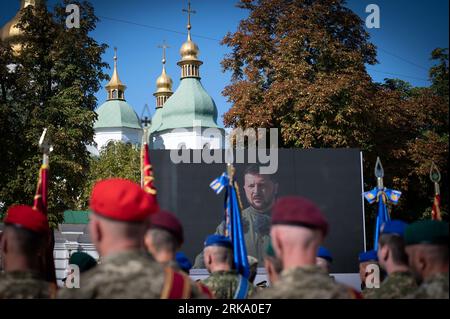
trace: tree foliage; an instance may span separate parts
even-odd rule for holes
[[[89,156],[85,145],[93,143],[96,100],[94,93],[99,90],[101,81],[108,77],[101,70],[108,65],[102,62],[101,57],[107,46],[96,42],[89,34],[95,28],[97,21],[92,5],[87,2],[82,3],[65,0],[50,11],[41,2],[25,8],[18,25],[23,34],[10,40],[22,45],[21,53],[14,56],[9,48],[9,43],[1,43],[0,56],[0,75],[2,131],[0,146],[4,155],[0,160],[0,201],[4,203],[3,213],[8,206],[14,203],[32,204],[41,157],[38,147],[38,141],[43,129],[47,127],[55,149],[50,156],[49,217],[56,223],[61,220],[61,212],[74,206],[83,188],[89,164]],[[65,7],[69,2],[78,4],[80,11],[80,28],[67,29],[65,25],[66,16]]]
[[[361,19],[346,7],[344,0],[241,0],[238,6],[248,11],[248,17],[241,21],[236,31],[226,35],[221,42],[232,50],[222,61],[224,71],[232,72],[231,82],[222,92],[233,105],[224,116],[225,125],[231,127],[252,128],[260,127],[280,129],[280,146],[305,148],[318,147],[358,147],[364,152],[365,189],[375,186],[373,169],[377,155],[381,157],[385,171],[385,186],[401,190],[404,194],[399,206],[393,209],[393,217],[411,220],[428,216],[433,194],[433,186],[429,179],[429,172],[432,160],[440,167],[442,175],[441,186],[444,211],[447,207],[448,185],[447,181],[448,133],[448,49],[435,49],[432,53],[432,59],[437,63],[429,70],[432,84],[429,88],[416,88],[404,81],[397,79],[386,79],[384,83],[374,83],[366,70],[366,64],[376,64],[376,48],[370,41]],[[367,207],[368,211],[375,215],[371,207]]]
[[[288,147],[346,147],[364,144],[367,139],[367,134],[364,128],[364,119],[369,116],[371,105],[367,102],[372,90],[371,80],[364,67],[364,63],[375,64],[375,48],[368,40],[368,36],[359,17],[344,6],[344,1],[327,0],[317,1],[294,0],[290,1],[282,0],[244,0],[239,3],[242,8],[249,10],[249,17],[241,22],[236,32],[225,37],[222,43],[232,48],[232,53],[226,56],[222,63],[224,70],[232,72],[232,83],[226,87],[223,93],[234,106],[224,115],[225,126],[254,127],[278,127],[282,135],[281,145]]]
[[[140,167],[140,151],[134,146],[120,142],[109,142],[100,152],[100,157],[92,157],[90,160],[90,170],[85,183],[82,194],[77,205],[78,209],[87,209],[91,192],[95,183],[100,180],[110,178],[125,178],[140,183],[141,172]]]

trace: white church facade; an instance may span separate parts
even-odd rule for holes
[[[166,71],[165,45],[163,47],[162,72],[156,81],[156,90],[154,94],[156,102],[156,108],[148,128],[148,143],[151,149],[177,149],[181,148],[192,149],[223,149],[225,145],[225,130],[217,125],[218,110],[214,101],[201,84],[200,66],[204,63],[198,59],[199,48],[192,40],[190,31],[191,27],[189,18],[187,41],[183,43],[180,49],[181,60],[177,63],[181,70],[181,77],[180,84],[174,93],[172,89],[173,81]],[[111,141],[120,141],[133,144],[140,144],[142,140],[143,130],[142,122],[131,105],[126,102],[124,92],[126,87],[119,78],[117,67],[117,55],[115,52],[114,61],[114,70],[110,81],[105,87],[108,93],[107,101],[96,110],[98,118],[94,126],[95,132],[94,140],[98,151]]]

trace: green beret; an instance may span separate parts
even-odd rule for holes
[[[448,244],[449,231],[449,227],[447,222],[440,221],[434,220],[423,220],[412,223],[407,227],[404,234],[405,243],[406,245],[425,244],[433,244],[437,245],[442,244]]]
[[[78,266],[80,270],[80,274],[81,273],[90,269],[96,266],[97,264],[96,260],[88,254],[83,252],[76,252],[71,255],[69,260],[69,264],[74,264]]]

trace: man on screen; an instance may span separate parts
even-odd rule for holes
[[[243,187],[246,199],[250,206],[244,209],[241,215],[247,251],[248,255],[254,256],[260,261],[264,260],[264,252],[265,248],[268,244],[269,238],[271,211],[273,205],[275,201],[278,190],[278,184],[274,179],[272,175],[260,174],[259,165],[249,165],[244,173],[244,183]],[[194,268],[205,268],[203,260],[203,255],[201,252],[195,259]],[[221,235],[225,235],[225,222],[223,221],[216,229],[215,233]]]

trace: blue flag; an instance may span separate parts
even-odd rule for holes
[[[364,193],[365,199],[371,204],[377,201],[378,205],[378,210],[376,220],[374,239],[374,250],[377,251],[378,249],[378,241],[381,227],[385,223],[390,220],[389,212],[387,206],[387,201],[397,205],[399,199],[401,195],[400,191],[393,190],[385,188],[380,189],[376,187],[369,191]]]
[[[234,267],[243,277],[248,278],[250,273],[250,269],[249,265],[243,229],[242,224],[240,208],[236,189],[235,189],[234,184],[226,173],[223,173],[220,177],[214,180],[209,186],[218,194],[224,189],[226,190],[225,195],[225,220],[227,232],[227,236],[231,239],[233,246]]]

